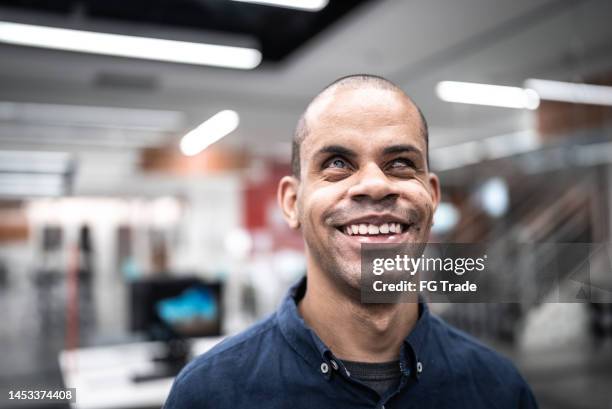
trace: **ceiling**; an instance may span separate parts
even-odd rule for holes
[[[7,10],[39,13],[43,12],[61,23],[60,19],[74,24],[75,20],[84,25],[103,21],[115,24],[117,28],[122,25],[131,26],[132,30],[147,26],[165,30],[189,30],[203,34],[215,33],[232,34],[251,37],[262,53],[264,62],[276,63],[281,61],[311,38],[352,10],[363,4],[366,0],[340,1],[332,1],[318,13],[279,7],[263,7],[257,4],[223,0],[150,0],[146,1],[102,0],[59,0],[50,2],[46,0],[1,0],[0,4]]]
[[[444,103],[435,96],[434,87],[440,80],[457,80],[520,86],[526,78],[580,80],[598,73],[612,72],[612,2],[604,0],[431,0],[427,1],[401,0],[367,1],[351,10],[340,7],[341,1],[330,1],[330,17],[318,19],[306,12],[284,21],[287,11],[264,6],[250,5],[240,12],[229,0],[204,1],[179,3],[198,4],[202,9],[231,10],[227,26],[234,34],[249,26],[250,35],[257,32],[259,14],[278,13],[264,29],[268,34],[259,34],[264,53],[264,64],[252,71],[211,68],[0,45],[0,101],[81,105],[161,110],[181,113],[183,121],[175,127],[137,132],[152,132],[150,144],[177,141],[184,132],[220,110],[232,108],[241,114],[240,128],[219,143],[228,146],[244,146],[256,153],[288,156],[290,137],[298,117],[310,99],[324,86],[338,77],[352,73],[366,72],[385,76],[402,86],[421,106],[431,125],[431,145],[435,147],[524,130],[531,127],[532,113],[527,111]],[[111,154],[119,162],[132,163],[138,144],[126,145],[136,130],[123,128],[107,132],[107,138],[117,137],[118,143],[98,146],[101,130],[84,127],[68,132],[73,137],[57,142],[47,135],[44,123],[2,118],[0,114],[0,148],[62,149],[90,156],[89,165],[93,174],[99,163],[92,158]],[[162,13],[165,2],[137,2],[123,10],[120,2],[85,1],[89,14],[104,8],[107,14],[93,14],[78,24],[99,25],[103,17],[106,25],[116,30],[136,30],[140,25],[129,20],[141,19],[149,32],[154,25],[165,24],[163,32],[182,33],[193,29],[194,20],[188,18],[179,23]],[[74,17],[42,10],[43,1],[0,2],[0,19],[74,26]],[[295,28],[295,36],[266,44],[266,39],[285,36]],[[319,21],[308,31],[302,26],[311,20]],[[205,28],[224,29],[208,21]],[[16,3],[28,6],[17,8],[7,6]]]

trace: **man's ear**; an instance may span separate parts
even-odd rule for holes
[[[279,182],[277,196],[278,203],[282,211],[284,217],[290,228],[295,229],[299,228],[300,224],[298,216],[297,201],[297,197],[299,184],[299,180],[293,176],[284,176]]]
[[[440,185],[439,179],[435,173],[429,172],[428,176],[431,196],[433,205],[432,215],[436,210],[440,201],[441,196]]]

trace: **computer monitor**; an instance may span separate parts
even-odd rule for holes
[[[165,277],[140,279],[130,283],[130,305],[131,309],[130,324],[132,331],[145,333],[150,340],[163,341],[163,349],[150,359],[155,363],[154,368],[143,373],[134,373],[131,378],[135,382],[143,382],[176,376],[188,361],[190,356],[190,338],[221,335],[222,311],[222,287],[220,282],[206,282],[194,277]]]
[[[220,282],[207,282],[195,277],[160,277],[142,279],[133,281],[130,286],[130,303],[131,313],[130,326],[132,331],[144,333],[149,339],[166,341],[174,339],[221,335],[222,313],[222,286]]]

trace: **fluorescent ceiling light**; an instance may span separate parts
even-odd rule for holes
[[[296,9],[310,11],[319,11],[328,5],[328,0],[233,0],[239,2],[252,3]]]
[[[106,55],[190,64],[216,66],[243,69],[253,69],[260,64],[262,57],[260,51],[249,48],[161,39],[67,29],[8,22],[0,22],[0,42],[11,44]]]
[[[199,153],[215,142],[219,140],[236,129],[239,123],[239,116],[235,111],[229,110],[224,110],[216,114],[188,133],[182,139],[180,145],[181,151],[188,156],[193,156]]]
[[[587,84],[566,82],[537,79],[528,79],[525,83],[526,86],[536,91],[541,99],[571,103],[575,103],[612,106],[612,86],[606,86]]]
[[[514,87],[464,82],[448,81],[442,81],[436,85],[436,92],[439,98],[445,101],[450,102],[522,109],[536,109],[539,105],[539,95],[533,90]]]

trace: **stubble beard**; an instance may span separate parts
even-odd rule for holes
[[[348,297],[356,301],[360,302],[360,291],[361,263],[353,261],[347,263],[342,259],[342,255],[338,252],[334,255],[334,250],[329,250],[317,240],[306,233],[304,237],[311,262],[323,276],[322,278],[332,285],[335,292]]]

